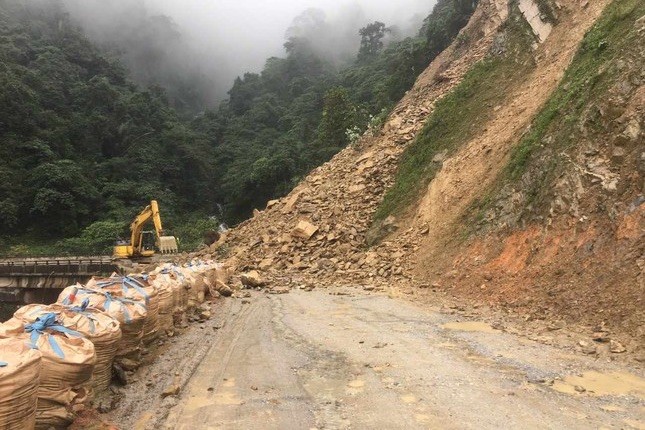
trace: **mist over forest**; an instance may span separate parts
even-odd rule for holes
[[[358,140],[364,132],[378,133],[389,113],[431,61],[454,40],[475,9],[478,0],[399,1],[283,0],[277,2],[184,0],[2,0],[0,8],[0,148],[0,253],[31,253],[44,242],[43,254],[101,254],[111,247],[115,237],[126,235],[130,219],[153,198],[163,207],[165,227],[181,238],[187,248],[198,245],[205,230],[216,228],[218,223],[238,224],[271,200],[288,194],[306,174]]]
[[[212,108],[225,98],[236,77],[248,72],[260,72],[268,57],[285,55],[284,45],[289,37],[297,36],[309,39],[318,55],[331,61],[337,68],[349,64],[358,51],[360,40],[358,30],[370,22],[382,21],[393,30],[387,35],[392,40],[417,33],[422,22],[434,5],[434,0],[373,1],[365,0],[285,0],[266,2],[261,1],[149,0],[62,0],[74,20],[80,23],[89,38],[120,59],[128,68],[134,81],[145,86],[156,84],[166,88],[176,107],[198,112],[205,108]]]

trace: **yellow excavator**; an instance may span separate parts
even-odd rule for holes
[[[158,204],[156,200],[152,200],[135,218],[130,226],[131,234],[130,242],[120,242],[115,245],[114,250],[113,257],[119,259],[150,257],[155,254],[155,246],[162,254],[174,253],[178,253],[177,239],[173,236],[164,236],[159,210]],[[152,219],[154,225],[155,231],[144,231],[144,225]]]

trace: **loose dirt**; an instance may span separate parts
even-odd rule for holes
[[[640,369],[574,354],[519,337],[504,330],[483,329],[481,322],[465,320],[462,316],[419,307],[407,301],[357,289],[341,289],[332,295],[325,291],[296,291],[282,295],[254,294],[244,302],[228,298],[217,311],[226,324],[206,337],[197,325],[171,343],[161,360],[150,365],[146,375],[159,374],[148,392],[134,388],[128,390],[128,401],[110,415],[121,428],[154,429],[198,429],[213,428],[242,429],[297,429],[308,428],[361,429],[472,428],[583,429],[605,427],[637,428],[645,422],[644,372]],[[186,362],[197,366],[178,394],[161,399],[160,392],[169,384],[176,383],[174,371],[182,373]],[[210,345],[198,364],[192,354],[199,355],[204,342]],[[179,358],[180,365],[169,372],[166,361]]]

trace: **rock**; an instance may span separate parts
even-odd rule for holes
[[[263,270],[266,270],[270,268],[273,264],[273,258],[264,258],[258,265],[258,267]]]
[[[140,363],[137,361],[131,359],[125,358],[120,358],[118,361],[121,368],[127,371],[133,371],[137,369],[139,367]]]
[[[169,396],[174,396],[178,395],[181,389],[180,385],[177,383],[173,383],[164,389],[160,397],[165,398]]]
[[[318,227],[312,224],[307,221],[302,220],[298,222],[296,227],[292,230],[291,235],[294,237],[303,239],[308,240],[318,231]]]
[[[205,320],[210,319],[212,315],[211,311],[207,310],[201,310],[199,313],[199,317],[201,320]]]
[[[268,292],[271,294],[285,294],[290,292],[290,288],[286,287],[273,287],[275,288],[271,288]]]
[[[286,200],[285,205],[282,210],[282,213],[286,214],[291,212],[294,208],[299,199],[299,198],[302,193],[302,191],[298,191],[300,192],[292,193]]]
[[[610,340],[607,332],[596,332],[592,334],[592,339],[597,342],[609,342]]]
[[[589,355],[592,355],[597,353],[597,351],[596,347],[588,342],[582,340],[578,343],[581,348],[582,353]]]
[[[249,272],[243,273],[240,277],[241,282],[244,286],[254,288],[264,286],[265,282],[258,271],[253,270]]]
[[[622,353],[626,352],[626,348],[619,342],[611,339],[610,344],[610,352],[615,353]]]
[[[114,362],[113,367],[113,376],[119,384],[124,386],[128,384],[128,379],[127,375],[125,371],[121,366]]]
[[[279,200],[277,199],[275,200],[269,200],[267,203],[266,208],[269,209],[273,207],[279,203]]]

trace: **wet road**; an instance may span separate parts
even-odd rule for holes
[[[454,316],[428,311],[404,300],[355,292],[348,295],[332,295],[324,291],[305,292],[295,291],[289,294],[267,296],[257,292],[246,305],[237,299],[226,311],[226,324],[218,330],[212,345],[182,391],[179,401],[170,410],[161,427],[171,429],[486,429],[512,428],[539,429],[642,428],[645,424],[645,383],[641,370],[620,368],[617,364],[597,361],[587,356],[573,354],[494,329],[484,323],[460,321]]]

